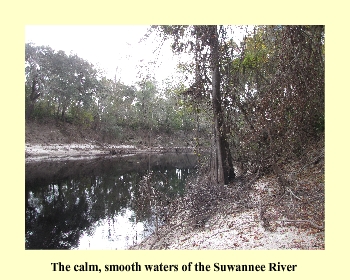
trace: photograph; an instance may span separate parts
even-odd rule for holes
[[[169,250],[325,250],[325,84],[325,25],[28,25],[24,27],[25,113],[25,187],[25,226],[23,250]],[[216,263],[210,269],[227,270],[227,266]],[[277,260],[272,270],[281,268]],[[117,267],[107,265],[106,271]]]

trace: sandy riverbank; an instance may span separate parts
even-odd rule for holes
[[[67,160],[85,159],[97,157],[118,156],[124,156],[145,153],[192,153],[193,149],[190,147],[173,147],[169,148],[161,147],[153,147],[149,148],[145,147],[140,148],[132,145],[119,145],[86,143],[84,144],[79,143],[63,144],[34,144],[26,143],[25,148],[25,156],[26,162],[56,160]]]
[[[180,212],[173,218],[170,224],[160,227],[157,234],[154,234],[139,244],[131,248],[135,250],[163,249],[178,250],[325,250],[325,234],[324,229],[316,228],[308,221],[298,218],[299,222],[295,221],[291,221],[281,213],[277,207],[271,209],[275,220],[271,220],[271,226],[267,229],[263,224],[260,216],[259,201],[264,200],[269,193],[275,193],[279,188],[276,177],[269,178],[262,178],[256,181],[249,192],[249,200],[252,207],[244,208],[240,203],[228,198],[223,202],[219,203],[216,214],[210,217],[202,227],[193,227],[189,219],[187,219],[188,213],[188,208]],[[228,186],[227,194],[234,196],[236,186],[233,184]]]
[[[125,145],[117,146],[107,145],[87,144],[74,143],[70,144],[32,144],[26,143],[25,148],[25,154],[26,162],[46,160],[80,159],[101,156],[106,156],[110,154],[113,149],[121,151],[123,150],[125,154],[129,154],[135,152],[136,150],[135,146]]]

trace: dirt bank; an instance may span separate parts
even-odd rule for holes
[[[68,123],[57,123],[53,121],[44,123],[30,121],[26,122],[25,131],[25,154],[26,162],[47,160],[80,159],[84,159],[103,156],[122,156],[139,153],[191,152],[194,150],[189,146],[184,147],[180,137],[169,137],[169,135],[153,135],[152,145],[147,145],[145,139],[148,132],[140,131],[131,131],[126,132],[122,139],[110,139],[102,137],[99,133],[93,130],[74,126]],[[125,139],[130,139],[126,145]],[[164,143],[168,143],[166,147],[163,146]]]

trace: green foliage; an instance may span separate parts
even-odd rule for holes
[[[110,139],[121,139],[123,136],[123,129],[117,121],[117,119],[112,115],[103,115],[101,121],[101,126],[100,130],[103,136],[104,136]]]
[[[94,113],[90,111],[77,106],[74,106],[70,108],[70,110],[67,115],[66,120],[69,119],[72,123],[84,128],[89,128],[92,126],[94,119],[93,114]]]
[[[93,98],[96,94],[99,88],[98,72],[91,64],[75,55],[67,55],[62,51],[55,51],[48,47],[43,46],[39,47],[30,44],[26,44],[26,51],[25,56],[26,60],[25,69],[26,77],[25,88],[26,100],[27,118],[33,117],[35,108],[41,102],[46,102],[55,107],[55,116],[65,121],[65,115],[74,107],[88,108],[93,102]]]
[[[39,120],[52,119],[54,119],[53,118],[55,111],[55,107],[50,104],[46,102],[40,101],[42,102],[38,102],[34,109],[34,110],[32,114],[33,119]]]

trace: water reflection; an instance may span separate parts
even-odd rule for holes
[[[181,194],[187,177],[195,170],[196,156],[187,154],[173,155],[139,155],[121,158],[96,159],[87,161],[46,162],[26,164],[26,198],[25,243],[26,249],[123,249],[140,241],[154,230],[155,218],[151,211],[147,211],[137,203],[139,196],[139,185],[143,183],[148,174],[152,174],[149,182],[153,188],[171,198]]]

